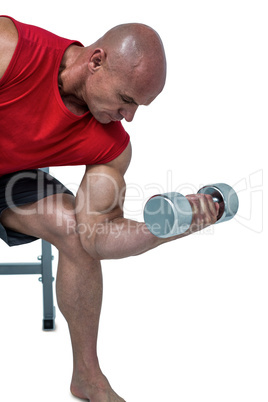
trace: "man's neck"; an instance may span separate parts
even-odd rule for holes
[[[69,111],[70,111],[76,115],[80,116],[88,112],[88,108],[86,103],[77,95],[77,91],[73,89],[79,87],[79,80],[80,78],[78,74],[81,72],[81,65],[79,65],[79,59],[85,48],[75,45],[71,45],[65,52],[61,62],[58,77],[58,82],[59,92],[61,96],[63,102]]]
[[[60,87],[59,86],[59,91],[63,102],[69,111],[78,116],[80,116],[84,114],[89,111],[88,107],[87,106],[84,102],[81,101],[73,95],[66,95],[63,93],[62,92]]]

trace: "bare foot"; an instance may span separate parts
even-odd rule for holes
[[[91,402],[127,402],[114,392],[105,376],[102,375],[95,379],[90,381],[83,379],[79,378],[75,378],[75,374],[72,380],[71,389],[71,393],[76,397],[81,399],[88,400]]]

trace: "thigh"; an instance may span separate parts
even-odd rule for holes
[[[76,231],[76,222],[74,210],[75,204],[75,197],[69,194],[54,194],[36,202],[15,208],[9,208],[4,210],[0,219],[1,223],[6,229],[8,234],[10,231],[36,238],[42,238],[57,246],[58,242],[65,237],[74,235]]]
[[[68,222],[69,227],[74,226],[74,197],[71,192],[56,179],[42,171],[32,170],[7,175],[0,178],[0,210],[1,236],[10,246],[14,245],[27,243],[41,237],[51,242],[53,238],[63,233]]]

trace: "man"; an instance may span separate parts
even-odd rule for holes
[[[59,251],[59,262],[56,287],[58,304],[68,323],[72,343],[74,362],[71,391],[76,397],[96,402],[115,402],[124,401],[113,390],[100,368],[96,350],[97,337],[102,297],[102,285],[101,260],[122,258],[143,253],[166,242],[180,238],[161,239],[152,235],[144,224],[125,219],[123,215],[123,205],[125,189],[124,175],[131,160],[131,147],[128,136],[119,121],[123,119],[131,122],[139,105],[148,105],[157,97],[164,87],[166,75],[166,63],[163,45],[157,33],[149,27],[141,24],[128,24],[117,26],[109,31],[94,44],[84,48],[79,42],[65,40],[41,29],[20,23],[8,17],[0,17],[0,188],[1,236],[9,245],[22,244],[40,237],[52,243]],[[54,178],[34,169],[46,166],[69,165],[86,164],[86,171],[76,198]],[[193,221],[187,235],[216,222],[218,207],[208,195],[189,195],[188,199],[193,209]]]

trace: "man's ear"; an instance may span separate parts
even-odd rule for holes
[[[96,49],[95,49],[91,56],[89,60],[88,66],[91,72],[92,73],[96,72],[99,68],[101,68],[104,63],[106,59],[106,54],[103,49],[99,48],[98,48]]]

